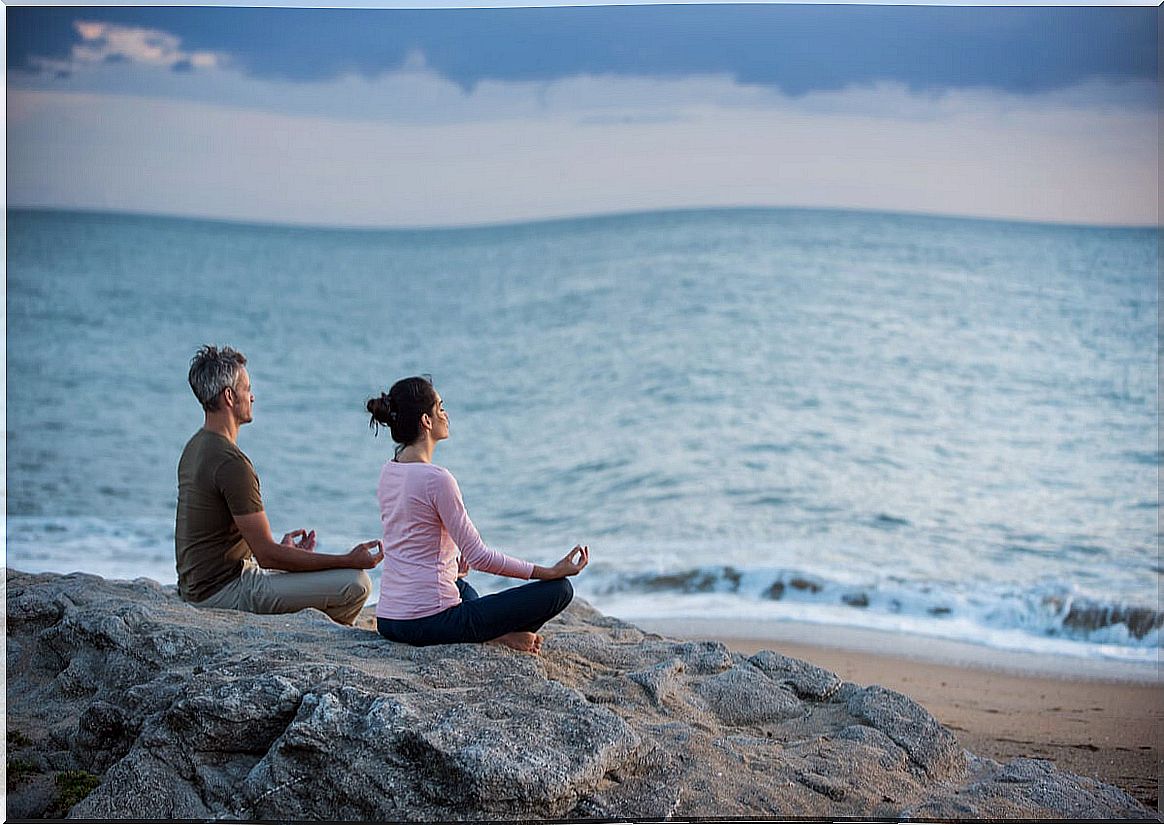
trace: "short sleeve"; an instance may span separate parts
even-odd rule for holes
[[[259,480],[248,458],[242,455],[226,457],[215,473],[215,483],[233,516],[240,516],[261,512],[264,508],[261,497]]]

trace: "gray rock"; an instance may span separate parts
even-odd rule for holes
[[[926,710],[903,694],[878,686],[871,686],[854,694],[847,702],[847,708],[854,717],[880,730],[907,753],[912,761],[932,779],[942,780],[958,778],[967,772],[962,749],[951,732],[936,721]]]
[[[841,730],[837,734],[838,739],[860,743],[876,752],[874,756],[884,768],[894,770],[905,769],[908,756],[905,751],[884,733],[878,729],[862,725],[852,725]]]
[[[1111,810],[1127,804],[1127,795],[1122,791],[1094,780],[1058,771],[1051,761],[1019,757],[1008,764],[996,775],[990,775],[966,788],[962,794],[962,803],[972,806],[979,817],[998,817],[999,799],[1007,799],[1006,810],[1036,811],[1047,817],[1092,820],[1108,818]]]
[[[219,814],[205,805],[195,786],[173,767],[143,749],[136,749],[117,763],[104,775],[102,784],[92,793],[73,807],[67,814],[72,818],[105,821],[118,819],[165,820],[213,818]]]
[[[799,698],[808,700],[821,701],[831,697],[841,685],[842,681],[836,674],[812,664],[770,651],[764,650],[752,656],[748,661],[771,678],[793,690]]]
[[[768,679],[758,668],[745,664],[706,679],[697,685],[695,691],[708,703],[715,714],[723,723],[734,726],[763,724],[791,719],[804,714],[803,704],[788,690]]]
[[[1002,765],[962,753],[948,730],[901,693],[845,683],[821,668],[767,650],[747,660],[715,642],[682,642],[646,633],[578,601],[548,626],[541,658],[486,644],[412,648],[380,639],[368,614],[353,628],[340,627],[312,609],[280,617],[190,608],[170,588],[142,579],[123,583],[86,575],[30,575],[8,570],[8,728],[23,734],[18,755],[30,775],[9,785],[8,816],[37,819],[53,812],[56,771],[86,770],[100,777],[96,788],[67,815],[90,819],[402,820],[756,818],[1147,818],[1151,813],[1116,788],[1028,759]]]
[[[666,662],[660,663],[644,670],[632,672],[628,674],[629,679],[642,687],[652,702],[657,706],[661,705],[663,701],[680,683],[677,677],[685,671],[686,666],[682,660],[677,658]]]

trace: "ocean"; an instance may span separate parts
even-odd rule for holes
[[[1159,240],[1154,229],[1095,228],[827,210],[729,209],[630,214],[476,228],[384,231],[278,227],[130,215],[9,210],[7,225],[6,561],[10,567],[175,582],[173,536],[177,457],[202,418],[185,378],[191,354],[203,343],[230,344],[247,354],[257,405],[238,442],[256,465],[274,531],[315,528],[322,551],[339,552],[380,533],[374,488],[393,444],[370,429],[363,403],[402,376],[430,372],[451,416],[452,437],[437,448],[436,461],[456,474],[473,519],[490,547],[549,564],[578,542],[591,545],[592,565],[575,580],[577,593],[600,609],[629,620],[691,617],[870,628],[1007,650],[1128,663],[1156,663],[1160,652]],[[473,582],[486,592],[511,583],[474,573]]]

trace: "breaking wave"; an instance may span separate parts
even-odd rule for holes
[[[1079,592],[1075,586],[1047,581],[1028,589],[985,583],[957,585],[910,581],[894,575],[857,585],[793,569],[744,569],[726,565],[698,567],[674,571],[599,576],[587,587],[599,602],[610,599],[623,603],[633,598],[636,615],[650,616],[652,600],[662,609],[673,610],[677,597],[716,594],[719,612],[737,610],[740,615],[770,615],[792,619],[812,617],[849,625],[906,627],[924,634],[981,642],[1001,630],[1029,638],[1033,649],[1039,649],[1039,640],[1061,639],[1083,643],[1078,652],[1084,656],[1098,652],[1087,648],[1125,648],[1135,659],[1160,647],[1164,613],[1156,606],[1099,600]]]

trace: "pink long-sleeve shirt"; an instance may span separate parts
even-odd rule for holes
[[[376,616],[389,619],[415,619],[434,615],[461,602],[455,579],[471,569],[522,579],[530,579],[534,565],[493,550],[486,546],[467,514],[457,482],[446,468],[424,462],[400,463],[389,460],[382,468],[377,491],[381,517],[384,560]]]

